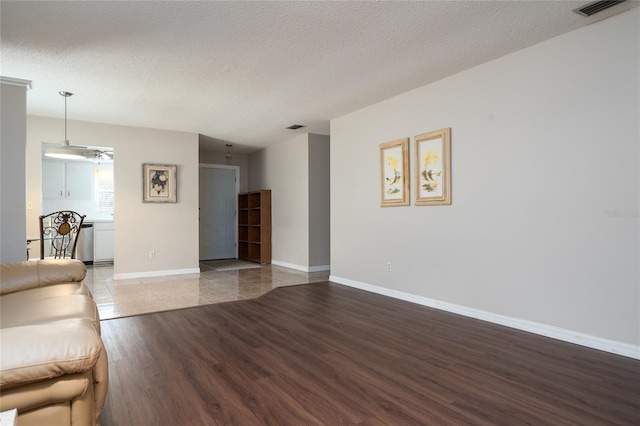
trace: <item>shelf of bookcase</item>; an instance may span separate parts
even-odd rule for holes
[[[261,190],[252,192],[239,194],[238,199],[239,212],[238,217],[239,227],[238,231],[239,241],[238,254],[239,258],[266,264],[271,264],[271,190]]]

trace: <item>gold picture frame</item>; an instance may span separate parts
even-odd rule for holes
[[[404,138],[380,144],[380,161],[381,183],[381,207],[406,206],[410,204],[409,181],[409,155],[408,151],[409,143],[409,138]]]
[[[177,165],[163,165],[146,163],[142,165],[143,177],[143,203],[177,203],[177,179],[176,175],[177,169]]]
[[[415,206],[435,205],[451,205],[451,128],[445,128],[415,136],[415,157],[416,191]]]

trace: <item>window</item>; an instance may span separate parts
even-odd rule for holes
[[[112,214],[114,207],[114,181],[112,168],[107,169],[100,167],[96,170],[94,180],[95,189],[96,213],[107,213]]]

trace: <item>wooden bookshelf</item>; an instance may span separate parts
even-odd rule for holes
[[[238,195],[238,237],[239,241],[238,254],[238,258],[266,264],[271,264],[271,190],[261,190],[256,192],[243,193]]]

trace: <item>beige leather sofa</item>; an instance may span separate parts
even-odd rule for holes
[[[95,425],[100,423],[100,415],[106,396],[108,384],[108,368],[107,355],[100,336],[100,324],[97,308],[90,291],[81,281],[86,277],[86,267],[79,260],[44,260],[4,264],[0,265],[0,411],[18,408],[18,426],[39,425]]]

